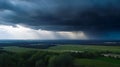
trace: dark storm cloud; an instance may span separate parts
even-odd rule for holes
[[[1,10],[4,9],[2,10],[7,9],[11,9],[12,7],[11,8],[12,4],[9,3],[9,0],[0,0],[0,8]]]
[[[32,28],[49,30],[56,31],[77,31],[81,30],[86,32],[90,34],[90,32],[95,32],[95,36],[97,34],[102,34],[106,31],[115,30],[119,30],[120,28],[120,0],[0,0],[0,9],[5,11],[6,10],[8,10],[9,11],[2,15],[1,17],[3,21],[12,23],[17,24],[23,24],[28,26]]]

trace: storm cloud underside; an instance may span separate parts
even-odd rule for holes
[[[30,29],[37,30],[37,31],[41,29],[42,30],[44,30],[54,32],[71,32],[73,33],[81,31],[90,39],[115,39],[119,40],[120,35],[120,0],[0,0],[0,24],[3,25],[7,25],[12,26],[21,25],[26,27]],[[84,39],[84,37],[79,37],[81,38],[75,38],[78,39]],[[62,38],[62,36],[61,36],[57,38]],[[69,39],[69,36],[65,38]],[[56,37],[58,36],[57,34]],[[33,35],[32,33],[31,35]],[[74,35],[76,35],[75,33]],[[36,37],[35,35],[34,37]],[[63,38],[64,40],[64,37]]]

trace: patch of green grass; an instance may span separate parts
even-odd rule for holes
[[[93,51],[91,52],[100,51],[108,51],[113,52],[120,53],[120,46],[103,46],[89,45],[60,45],[52,47],[51,47],[48,49],[53,50],[60,50],[58,51],[63,50],[69,50],[82,51]]]
[[[120,67],[120,61],[118,65],[118,63],[114,63],[102,60],[94,59],[86,59],[80,58],[82,59],[76,59],[75,62],[76,67],[82,67],[80,66],[87,67]],[[119,61],[116,60],[111,60],[117,62]]]

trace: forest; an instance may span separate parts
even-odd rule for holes
[[[87,65],[78,61],[80,61],[79,59],[96,59],[102,57],[100,58],[105,57],[101,55],[101,52],[97,52],[96,54],[96,52],[92,53],[93,52],[86,52],[88,51],[84,52],[58,52],[60,53],[56,52],[42,51],[31,51],[18,53],[12,52],[1,50],[0,51],[0,67],[93,67],[92,65]],[[112,59],[116,60],[116,61],[118,64],[103,63],[108,66],[104,66],[103,64],[103,67],[110,67],[115,66],[113,67],[118,67],[120,66],[119,61],[120,63],[120,58],[107,57],[109,58],[107,59]],[[94,67],[98,67],[97,66],[97,65],[96,63]],[[88,63],[85,61],[81,61],[83,62]],[[89,62],[91,61],[87,61]]]

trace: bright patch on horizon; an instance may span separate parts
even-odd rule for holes
[[[85,36],[84,32],[81,31],[77,32],[73,32],[59,31],[58,32],[52,31],[43,30],[39,29],[40,30],[36,30],[29,28],[19,25],[16,25],[14,28],[14,26],[0,25],[0,39],[25,39],[23,40],[32,39],[38,39],[42,40],[55,39],[79,39],[83,40],[88,39],[86,35]]]

